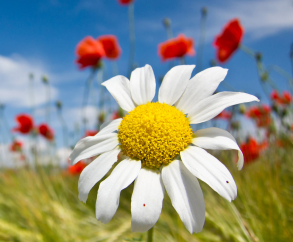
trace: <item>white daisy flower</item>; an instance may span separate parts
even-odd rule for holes
[[[258,101],[256,97],[245,93],[235,92],[221,92],[213,95],[220,82],[226,77],[227,70],[220,67],[213,67],[205,70],[190,78],[195,65],[183,65],[172,68],[165,76],[159,91],[157,103],[151,103],[155,95],[156,87],[155,76],[150,65],[133,70],[130,81],[125,76],[117,76],[103,83],[118,103],[120,107],[130,113],[123,118],[116,119],[103,128],[96,136],[83,138],[76,145],[70,156],[72,165],[83,159],[98,155],[96,159],[85,168],[80,176],[78,187],[80,200],[86,202],[89,192],[96,183],[103,178],[117,160],[120,150],[128,157],[120,162],[109,176],[99,186],[96,204],[96,218],[103,223],[108,223],[115,214],[119,204],[120,192],[127,187],[135,180],[131,203],[132,222],[131,223],[133,232],[144,232],[152,228],[160,217],[165,188],[175,209],[189,232],[192,233],[202,231],[205,219],[205,205],[202,191],[197,178],[205,182],[218,193],[229,201],[234,200],[237,195],[237,189],[234,179],[228,170],[223,164],[203,149],[238,150],[238,169],[243,167],[243,155],[232,135],[226,131],[218,128],[210,128],[198,130],[193,133],[190,124],[197,124],[210,120],[229,106],[245,102]]]

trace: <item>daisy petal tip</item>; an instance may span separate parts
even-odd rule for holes
[[[238,157],[237,166],[238,170],[241,170],[243,168],[244,164],[244,158],[243,154],[241,150],[239,150],[238,153]]]
[[[85,204],[86,204],[87,199],[88,198],[84,196],[80,194],[79,194],[79,200]]]

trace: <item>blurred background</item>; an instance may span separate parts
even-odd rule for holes
[[[132,190],[131,186],[122,192],[119,211],[107,226],[96,221],[94,209],[98,184],[92,189],[87,205],[78,200],[77,184],[80,172],[91,160],[80,161],[76,166],[69,166],[68,156],[78,140],[89,135],[95,135],[103,123],[125,115],[105,88],[99,84],[117,75],[130,76],[131,71],[146,64],[152,65],[158,88],[164,76],[172,66],[183,64],[196,64],[193,75],[211,66],[220,66],[229,69],[226,79],[220,84],[218,91],[241,91],[256,95],[261,102],[234,106],[225,110],[211,121],[197,125],[195,129],[216,126],[227,130],[233,134],[246,157],[243,171],[235,169],[236,151],[213,152],[229,168],[238,186],[238,198],[231,204],[213,192],[209,187],[202,183],[207,209],[205,226],[203,232],[192,235],[186,230],[167,197],[164,202],[163,212],[155,228],[154,241],[290,241],[293,231],[291,227],[293,220],[293,171],[292,164],[293,130],[292,107],[293,75],[293,0],[191,1],[103,0],[51,0],[39,1],[0,1],[0,213],[0,241],[146,241],[145,234],[131,233],[130,203]]]

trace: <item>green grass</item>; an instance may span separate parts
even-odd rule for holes
[[[238,197],[231,203],[226,201],[205,184],[201,182],[206,204],[206,222],[202,232],[191,235],[185,228],[173,207],[166,193],[162,213],[158,222],[154,228],[154,241],[204,241],[208,242],[219,241],[233,241],[237,242],[246,241],[290,241],[293,236],[293,159],[292,161],[293,151],[270,148],[259,160],[239,171],[234,164],[236,152],[227,151],[216,154],[232,173],[238,187]],[[39,168],[38,171],[23,168],[18,170],[2,170],[0,174],[0,241],[55,241],[146,241],[146,234],[131,233],[131,225],[130,202],[133,185],[122,191],[119,208],[113,219],[106,225],[99,222],[95,219],[95,203],[98,184],[92,190],[86,205],[78,200],[77,186],[78,176],[71,176],[56,168]]]

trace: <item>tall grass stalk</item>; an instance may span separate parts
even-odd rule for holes
[[[185,228],[173,207],[166,192],[164,201],[162,213],[155,227],[156,231],[153,235],[153,241],[196,241],[214,242],[218,241],[237,242],[290,241],[293,236],[292,222],[293,218],[293,191],[292,186],[293,182],[292,151],[273,147],[255,163],[245,166],[242,171],[238,171],[235,165],[236,151],[227,151],[215,154],[230,170],[238,187],[238,197],[231,203],[222,198],[207,185],[201,182],[206,204],[206,221],[202,232],[191,235]],[[0,175],[0,241],[129,241],[147,241],[147,233],[132,233],[130,207],[133,185],[122,191],[118,211],[112,220],[107,224],[102,224],[95,219],[95,201],[99,183],[90,192],[88,202],[84,204],[78,200],[78,193],[77,188],[78,176],[72,176],[57,167],[40,167],[35,170],[25,168],[16,170],[1,170]]]

